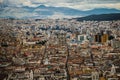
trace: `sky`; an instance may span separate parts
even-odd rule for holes
[[[33,17],[39,17],[43,18],[41,17],[45,18],[43,17],[50,18],[55,18],[64,17],[68,18],[81,16],[83,15],[65,15],[69,13],[68,11],[66,14],[66,12],[63,13],[62,9],[61,12],[59,11],[56,12],[56,10],[52,12],[51,11],[52,10],[49,10],[37,9],[38,6],[43,5],[47,6],[47,7],[64,7],[77,10],[82,11],[87,11],[100,8],[111,9],[116,9],[120,11],[120,0],[0,0],[0,18],[3,17],[14,17],[18,18]],[[33,13],[29,12],[29,10],[22,7],[27,7],[25,6],[32,8],[37,8],[32,12]],[[51,12],[49,13],[53,13],[50,15],[41,15],[42,12],[43,14],[47,11],[50,11],[48,12],[47,13]],[[8,7],[3,7],[3,6],[7,6]],[[64,10],[65,12],[65,9],[63,8]],[[73,14],[72,12],[71,14]]]
[[[120,0],[0,0],[0,5],[1,3],[11,6],[16,6],[14,7],[18,6],[17,7],[27,6],[32,7],[36,7],[42,4],[48,6],[64,7],[68,7],[71,8],[85,11],[86,10],[90,10],[96,8],[112,8],[119,9],[120,11]]]

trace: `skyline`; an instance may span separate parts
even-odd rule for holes
[[[101,1],[97,0],[74,0],[76,1],[70,0],[0,0],[0,11],[1,9],[0,15],[1,15],[0,17],[9,17],[22,18],[31,17],[29,18],[33,17],[32,18],[38,16],[36,17],[40,16],[40,18],[65,18],[63,17],[67,18],[76,17],[87,16],[80,13],[81,11],[84,12],[96,9],[108,9],[117,10],[119,11],[116,13],[120,12],[120,0],[113,0],[115,1],[107,0],[99,0]],[[52,15],[44,15],[40,13],[49,13]],[[65,13],[70,13],[69,11],[75,12],[74,13],[68,14]],[[56,9],[61,9],[61,11],[57,11]],[[30,12],[33,8],[34,10],[31,12]],[[109,10],[107,11],[109,12],[107,13],[111,13]],[[38,6],[41,6],[42,4],[42,8]],[[66,11],[66,12],[64,11],[65,9]],[[114,11],[112,12],[112,13],[114,13]],[[52,8],[53,10],[50,9]],[[39,14],[38,12],[39,10]],[[78,13],[79,11],[79,15]],[[96,14],[95,12],[94,14]],[[89,15],[91,15],[90,13]],[[103,12],[104,14],[104,11]]]

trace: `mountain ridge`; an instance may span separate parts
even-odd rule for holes
[[[82,17],[95,14],[103,14],[116,13],[120,13],[120,10],[114,9],[101,8],[97,8],[92,10],[84,11],[71,8],[63,7],[57,7],[49,6],[41,5],[37,7],[27,7],[29,6],[20,7],[16,8],[18,7],[12,7],[8,6],[3,8],[0,8],[0,18],[8,18],[8,16],[14,18],[22,18],[20,19],[25,18],[41,18],[39,19],[49,18],[51,16],[57,15],[63,18],[66,16],[68,16],[72,18],[72,17],[76,17],[77,15],[77,17],[81,16],[79,17],[84,16]]]
[[[111,13],[109,14],[101,14],[97,15],[99,14],[95,15],[90,15],[85,17],[73,18],[74,20],[81,21],[85,21],[83,20],[88,21],[109,21],[116,20],[120,20],[120,13]],[[72,20],[72,19],[71,18],[71,20]]]

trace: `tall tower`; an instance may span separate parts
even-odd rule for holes
[[[33,71],[31,69],[30,74],[30,80],[33,80]]]
[[[97,71],[93,71],[92,74],[92,80],[99,80],[99,73]]]
[[[114,65],[112,65],[111,70],[111,75],[114,75],[116,72],[116,70]]]
[[[59,45],[63,45],[62,46],[66,44],[66,33],[60,32],[58,35],[58,36]]]

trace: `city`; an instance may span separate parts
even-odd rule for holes
[[[120,80],[120,0],[0,0],[0,80]]]
[[[21,19],[0,19],[0,53],[0,80],[120,80],[120,20],[114,21],[79,21],[72,19],[71,20],[67,19],[29,19],[25,20]]]

